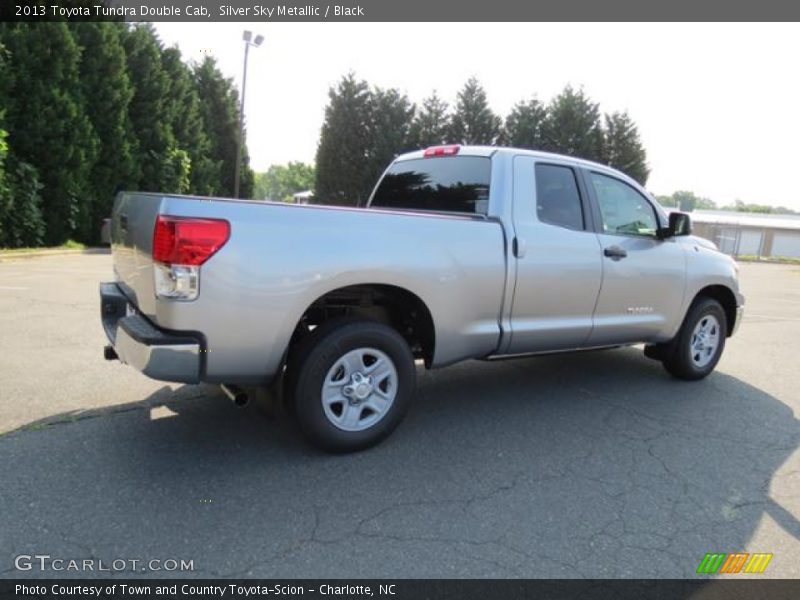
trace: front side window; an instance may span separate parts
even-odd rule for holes
[[[592,172],[591,180],[599,205],[604,233],[613,234],[648,236],[655,236],[658,227],[658,223],[654,208],[644,196],[629,185],[615,178]]]
[[[402,209],[482,214],[487,214],[488,210],[491,169],[491,160],[487,157],[465,156],[450,156],[407,160],[394,163],[387,171],[374,194],[370,206]]]
[[[545,164],[537,164],[535,168],[537,203],[537,218],[542,222],[566,228],[577,230],[584,230],[583,210],[575,174],[572,168],[561,166]]]

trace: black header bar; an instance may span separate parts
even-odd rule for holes
[[[327,21],[374,22],[479,22],[528,21],[533,22],[580,21],[800,21],[800,2],[789,0],[663,0],[511,0],[371,0],[329,2],[325,0],[308,0],[292,3],[266,0],[2,0],[2,20],[92,20],[123,19],[129,21],[256,22],[315,22]]]

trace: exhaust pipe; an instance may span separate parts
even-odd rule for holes
[[[248,393],[244,389],[232,384],[221,384],[220,386],[222,390],[233,403],[236,407],[243,408],[249,404],[250,398]]]

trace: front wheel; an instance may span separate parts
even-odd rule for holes
[[[414,393],[416,374],[413,356],[407,342],[393,329],[380,323],[369,321],[351,320],[332,327],[320,327],[320,332],[314,332],[298,362],[293,380],[293,406],[300,428],[311,442],[322,449],[333,452],[349,452],[365,449],[378,443],[392,432],[407,412]]]
[[[714,369],[720,358],[724,349],[727,332],[726,314],[719,302],[710,298],[700,298],[692,305],[677,336],[670,344],[663,361],[665,369],[676,377],[687,380],[697,380],[705,377]]]

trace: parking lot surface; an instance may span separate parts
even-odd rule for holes
[[[97,282],[111,279],[111,259],[106,253],[0,261],[0,577],[42,576],[38,570],[18,571],[15,556],[38,553],[66,559],[192,561],[192,572],[136,572],[142,575],[347,578],[357,577],[691,577],[706,552],[768,552],[774,555],[763,577],[800,577],[800,367],[800,266],[742,264],[740,273],[747,302],[745,321],[729,343],[717,371],[699,383],[678,382],[636,348],[488,363],[474,361],[435,372],[420,371],[419,397],[404,424],[381,446],[355,455],[327,456],[306,446],[287,417],[266,420],[255,407],[237,411],[216,387],[165,384],[147,379],[127,366],[102,360],[104,337],[99,321]],[[46,576],[87,576],[93,573],[45,571]]]

